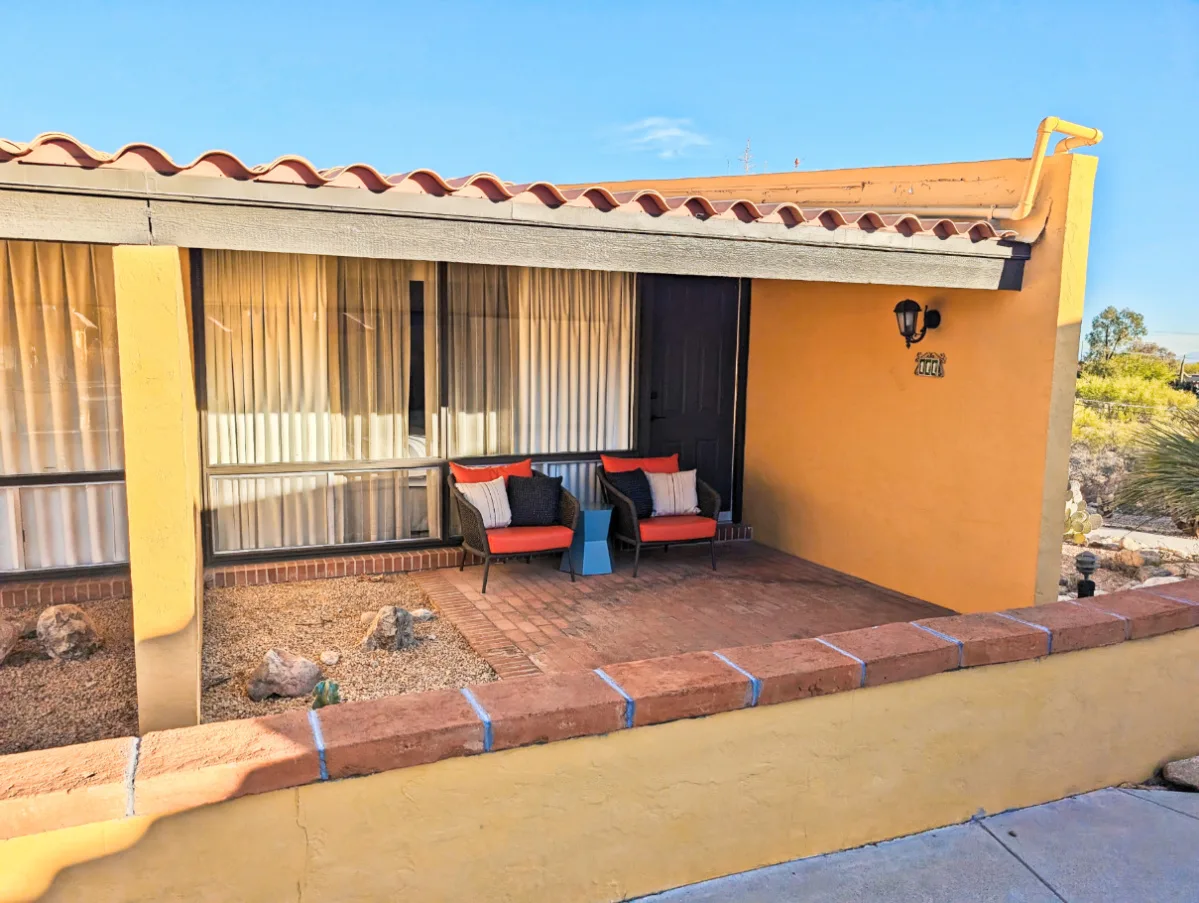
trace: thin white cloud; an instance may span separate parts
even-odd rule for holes
[[[648,117],[619,128],[622,146],[629,150],[651,152],[663,159],[671,159],[684,155],[689,149],[710,145],[709,139],[692,128],[692,122],[688,119],[661,117]]]

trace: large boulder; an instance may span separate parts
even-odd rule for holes
[[[413,630],[413,620],[411,614],[405,609],[394,606],[385,606],[379,609],[371,623],[361,645],[364,650],[382,649],[392,651],[407,649],[416,646],[417,642]]]
[[[0,666],[4,661],[15,646],[17,642],[21,637],[21,628],[12,622],[0,620]]]
[[[37,637],[47,655],[56,660],[77,660],[86,659],[102,646],[102,641],[91,620],[79,606],[67,604],[50,606],[42,612],[37,621],[36,630]]]
[[[319,666],[314,662],[285,650],[272,648],[266,654],[263,661],[252,675],[247,687],[247,694],[253,701],[261,701],[271,696],[292,697],[307,696],[324,676]]]
[[[1163,769],[1163,775],[1170,783],[1193,790],[1199,790],[1199,756],[1186,759],[1169,762]]]

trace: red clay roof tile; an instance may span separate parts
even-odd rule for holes
[[[791,228],[858,229],[865,232],[888,231],[907,236],[923,233],[945,240],[962,239],[973,242],[1014,238],[1015,231],[999,231],[988,221],[959,221],[946,218],[919,218],[914,215],[801,207],[793,203],[757,203],[747,200],[710,199],[700,196],[666,197],[654,189],[612,191],[600,185],[565,190],[547,182],[511,184],[488,172],[447,180],[432,170],[420,169],[388,176],[363,163],[321,170],[300,156],[282,156],[269,163],[250,167],[228,151],[208,150],[189,163],[176,163],[163,149],[144,143],[127,144],[111,154],[96,150],[64,133],[44,133],[25,143],[0,139],[0,163],[15,161],[23,163],[154,172],[166,175],[186,174],[218,178],[322,187],[363,189],[376,193],[394,191],[427,195],[485,198],[495,202],[538,203],[550,209],[569,205],[653,216],[689,216],[700,221],[712,218],[735,219],[745,223],[779,223]]]

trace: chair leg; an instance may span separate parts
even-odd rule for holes
[[[459,568],[460,572],[464,570],[465,566],[466,559],[468,552],[464,546],[462,549],[462,555]]]
[[[484,559],[484,564],[481,594],[485,594],[486,590],[491,560],[491,556],[486,556]]]
[[[566,552],[571,582],[576,583],[576,573],[573,564],[573,557],[570,553],[569,547]]]
[[[639,563],[639,559],[641,547],[640,543],[637,543],[634,547],[634,564],[633,577],[636,578],[638,574]]]
[[[663,546],[663,549],[664,555],[668,553],[669,549],[669,545],[668,544]]]
[[[716,564],[715,545],[715,538],[713,537],[710,541],[710,550],[712,569],[715,571],[717,568]]]

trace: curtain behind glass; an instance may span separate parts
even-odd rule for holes
[[[510,274],[510,293],[515,350],[516,388],[514,453],[539,454],[626,449],[632,445],[632,391],[634,336],[634,276],[622,273],[513,267]]]
[[[407,475],[353,476],[323,466],[319,475],[302,474],[305,465],[381,461],[426,456],[431,431],[426,423],[409,423],[412,320],[410,282],[431,277],[433,267],[411,262],[226,251],[204,251],[204,284],[207,398],[205,415],[208,465],[238,465],[250,473],[260,465],[295,464],[301,475],[214,478],[210,483],[218,550],[324,545],[350,541],[384,541],[437,530],[434,504],[426,499],[420,473],[421,492],[407,492]],[[435,357],[426,355],[424,378],[435,390]]]
[[[635,306],[633,274],[607,272],[451,264],[448,268],[449,350],[449,454],[453,457],[598,451],[629,448],[632,440],[632,396]]]
[[[448,329],[447,349],[448,399],[447,435],[450,456],[457,457],[509,454],[514,450],[515,350],[508,293],[509,288],[507,268],[502,266],[449,264],[447,269]]]
[[[0,240],[0,474],[40,474],[122,469],[123,457],[114,283],[111,248],[91,245]],[[26,568],[77,566],[127,560],[127,532],[123,489],[111,485],[7,490],[0,494],[0,571],[16,568],[22,533]]]

